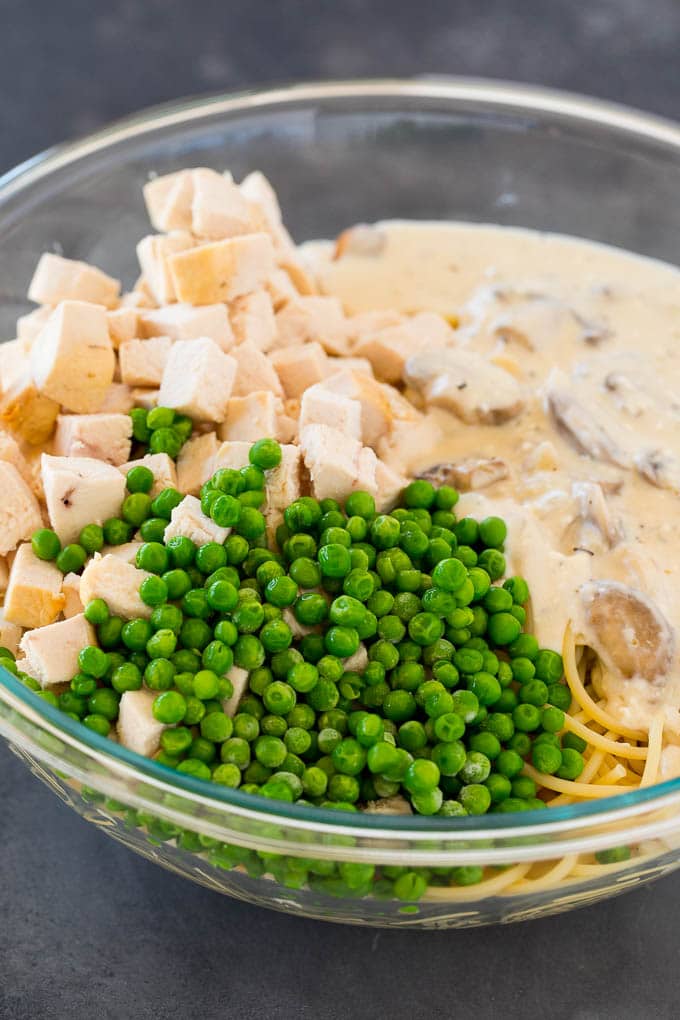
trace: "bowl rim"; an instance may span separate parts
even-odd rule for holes
[[[444,76],[424,76],[416,78],[383,78],[303,82],[194,97],[152,106],[74,141],[53,146],[25,160],[0,176],[0,209],[14,197],[55,172],[104,149],[162,129],[183,126],[211,117],[307,103],[348,99],[379,99],[442,100],[503,114],[541,114],[611,129],[625,135],[637,135],[680,152],[680,123],[620,104],[546,87],[485,78]],[[551,809],[545,822],[536,821],[544,812],[530,811],[501,815],[496,814],[456,819],[424,816],[383,816],[360,812],[350,813],[260,798],[185,775],[90,731],[41,699],[0,664],[0,698],[12,710],[75,748],[132,779],[148,781],[165,794],[187,793],[194,803],[213,809],[220,807],[249,819],[275,818],[292,828],[388,838],[407,833],[413,840],[457,832],[469,839],[476,833],[486,839],[506,837],[515,830],[525,836],[548,835],[571,829],[579,822],[586,826],[621,821],[649,810],[673,805],[680,793],[680,777],[631,792]]]

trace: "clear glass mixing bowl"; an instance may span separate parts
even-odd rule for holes
[[[92,261],[130,284],[136,275],[134,246],[148,230],[141,190],[148,175],[191,165],[229,167],[237,179],[254,167],[264,170],[276,187],[295,238],[330,237],[350,223],[390,217],[453,219],[520,225],[582,236],[677,262],[680,221],[680,129],[670,123],[610,105],[533,88],[471,80],[426,80],[312,84],[191,101],[145,113],[77,143],[45,153],[10,172],[0,182],[0,336],[12,337],[16,316],[27,310],[24,294],[37,258],[45,248]],[[596,901],[674,869],[680,862],[680,779],[610,799],[546,811],[455,820],[346,814],[253,798],[172,772],[86,730],[40,700],[0,667],[0,732],[35,774],[84,817],[147,858],[218,891],[285,911],[338,921],[401,927],[457,927],[530,918]],[[394,876],[413,871],[415,886],[428,884],[418,903],[395,897]]]

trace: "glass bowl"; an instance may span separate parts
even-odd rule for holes
[[[257,167],[273,180],[295,238],[331,237],[350,223],[394,217],[466,220],[518,225],[578,235],[671,261],[676,261],[680,234],[680,130],[673,124],[607,104],[513,84],[451,79],[312,84],[190,101],[144,113],[85,139],[34,158],[0,179],[0,336],[12,337],[16,317],[28,309],[24,295],[37,258],[47,248],[92,261],[130,285],[136,275],[134,244],[149,230],[141,190],[148,176],[195,164],[230,168],[237,179]],[[248,901],[307,916],[376,926],[453,928],[541,916],[605,898],[676,868],[680,862],[680,779],[612,798],[538,812],[453,820],[341,813],[254,798],[175,773],[91,732],[44,703],[0,667],[0,732],[33,773],[85,818],[147,858],[208,887]]]

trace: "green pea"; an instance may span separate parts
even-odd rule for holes
[[[72,543],[64,547],[58,554],[56,558],[56,563],[57,567],[64,574],[73,572],[78,573],[83,567],[87,559],[87,554],[84,548],[80,544]]]
[[[51,561],[56,560],[60,553],[62,548],[60,540],[56,533],[50,529],[42,528],[34,532],[31,539],[32,550],[35,556],[42,560]]]

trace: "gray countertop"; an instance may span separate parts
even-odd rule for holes
[[[5,1020],[73,1020],[181,1017],[441,1017],[522,1018],[544,1013],[558,1020],[638,1020],[678,1016],[680,875],[609,902],[559,917],[506,928],[419,934],[339,927],[287,917],[231,901],[164,872],[110,840],[65,808],[4,746],[0,750],[0,1019]],[[680,5],[674,0],[491,0],[427,0],[419,4],[365,0],[182,2],[155,0],[112,2],[0,0],[0,171],[51,144],[89,130],[140,107],[192,93],[224,90],[260,82],[306,78],[457,73],[530,81],[610,98],[671,116],[677,112]]]

